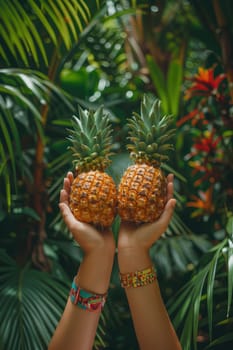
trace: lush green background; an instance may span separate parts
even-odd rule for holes
[[[36,0],[0,0],[0,237],[0,348],[7,350],[45,349],[63,310],[73,276],[82,257],[79,247],[75,246],[59,215],[58,198],[64,175],[72,168],[72,156],[68,148],[67,136],[71,118],[77,111],[77,106],[95,109],[101,104],[110,115],[114,129],[112,166],[108,169],[118,184],[122,172],[130,162],[126,149],[127,136],[126,119],[138,109],[143,93],[150,92],[161,99],[163,111],[173,115],[176,128],[175,151],[169,163],[163,166],[166,172],[172,171],[176,174],[175,190],[178,203],[175,215],[165,235],[151,250],[151,256],[157,268],[162,293],[175,327],[180,337],[184,350],[201,349],[233,349],[233,309],[232,302],[233,280],[233,151],[232,139],[233,133],[233,24],[232,20],[233,4],[231,0],[166,0],[162,1],[124,0],[107,1],[95,0]],[[123,290],[119,286],[117,262],[113,271],[108,301],[103,313],[96,337],[95,349],[134,349],[138,348]],[[118,218],[112,227],[117,238]]]

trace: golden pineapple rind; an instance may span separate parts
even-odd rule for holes
[[[102,227],[110,227],[114,220],[116,214],[117,192],[116,186],[112,178],[107,174],[101,171],[90,171],[86,173],[82,173],[77,176],[72,183],[69,204],[71,210],[76,219],[80,221]]]
[[[122,220],[127,222],[142,223],[149,223],[153,222],[159,218],[163,211],[167,201],[167,181],[165,176],[160,168],[156,168],[145,164],[136,164],[129,167],[124,173],[118,188],[118,212]]]

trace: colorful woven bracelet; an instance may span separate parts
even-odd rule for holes
[[[120,278],[121,286],[124,288],[128,288],[132,287],[135,288],[143,286],[150,284],[156,280],[156,272],[154,267],[153,266],[143,270],[130,273],[126,273],[124,274],[120,273]]]
[[[79,307],[84,310],[93,311],[102,310],[106,301],[107,296],[107,292],[106,294],[94,294],[83,289],[76,285],[75,281],[75,277],[74,279],[71,286],[70,295],[70,299],[73,304],[78,306]]]

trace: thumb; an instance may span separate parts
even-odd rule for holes
[[[64,203],[59,203],[59,206],[61,214],[65,223],[70,231],[72,232],[72,230],[75,225],[76,221],[69,207],[66,203],[62,202]]]
[[[165,226],[165,230],[166,229],[172,217],[176,204],[176,199],[173,198],[168,201],[162,214],[159,220],[161,223],[161,224]]]
[[[145,226],[143,226],[144,232],[146,232],[147,237],[149,243],[157,241],[166,230],[172,217],[176,203],[176,201],[174,198],[170,199],[169,199],[160,218],[151,224],[145,224]],[[144,233],[144,237],[145,239],[145,235]]]

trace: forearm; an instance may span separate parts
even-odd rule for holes
[[[136,288],[127,288],[125,289],[137,337],[141,350],[150,350],[154,349],[159,350],[180,350],[181,348],[175,332],[171,323],[161,296],[158,283],[157,281],[150,284]],[[124,274],[129,272],[140,271],[152,265],[151,260],[147,251],[140,248],[138,249],[132,249],[128,248],[118,252],[118,257],[120,272]]]
[[[101,310],[91,312],[80,308],[80,307],[71,303],[70,298],[68,299],[64,312],[50,344],[49,346],[49,350],[71,350],[75,349],[84,350],[88,350],[93,348],[93,344],[95,337]],[[107,292],[111,273],[114,256],[114,252],[107,249],[103,250],[95,251],[85,256],[77,274],[76,282],[81,288],[93,293],[99,294],[103,294]]]

